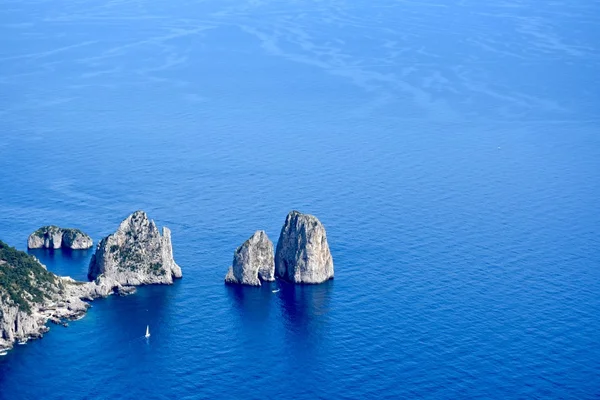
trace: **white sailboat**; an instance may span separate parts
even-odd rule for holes
[[[150,337],[149,325],[147,325],[147,327],[145,337],[148,338]]]

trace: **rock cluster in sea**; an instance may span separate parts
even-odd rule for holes
[[[181,268],[174,262],[170,231],[165,227],[161,236],[156,226],[143,211],[138,211],[126,218],[115,233],[105,238],[99,243],[90,263],[88,277],[92,282],[81,282],[68,277],[60,277],[50,272],[34,257],[11,247],[0,241],[0,352],[12,348],[14,342],[25,342],[30,339],[42,337],[49,329],[46,325],[48,321],[66,325],[66,320],[74,320],[83,317],[90,305],[87,301],[114,294],[127,295],[135,292],[135,286],[146,284],[171,284],[174,278],[182,278]],[[66,239],[70,247],[75,242],[65,238],[65,231],[60,237],[57,229],[44,230],[44,236],[48,231],[48,243],[52,248],[63,246]],[[24,275],[29,279],[23,280]]]
[[[116,232],[106,237],[99,242],[89,264],[88,277],[91,282],[80,282],[68,277],[57,276],[48,271],[36,258],[0,242],[0,352],[10,348],[15,341],[23,342],[41,336],[50,329],[46,325],[47,321],[66,324],[65,320],[79,319],[84,315],[89,305],[88,301],[113,294],[126,295],[134,292],[137,285],[154,284],[172,284],[173,280],[182,276],[181,268],[174,261],[170,230],[165,227],[160,233],[155,223],[142,211],[137,211],[122,221]],[[297,284],[320,284],[334,277],[334,268],[324,226],[315,216],[292,211],[287,216],[281,231],[275,253],[273,244],[264,231],[257,231],[235,251],[232,265],[229,269],[225,279],[227,283],[258,286],[264,281],[273,281],[276,277]],[[91,238],[78,230],[47,226],[33,233],[28,240],[28,248],[54,248],[67,247],[73,249],[89,248],[92,244]]]
[[[90,262],[88,273],[88,277],[91,281],[101,277],[110,279],[124,286],[132,286],[150,284],[172,284],[174,278],[182,278],[181,268],[174,262],[171,240],[171,231],[164,226],[162,236],[155,223],[142,211],[137,211],[125,219],[120,225],[116,232],[106,237],[99,242]]]
[[[66,228],[62,228],[55,226],[44,226],[31,234],[28,239],[28,248],[32,249],[45,248],[52,249],[67,248],[75,250],[92,248],[93,242],[90,236],[77,229]]]
[[[270,281],[277,277],[295,284],[317,284],[322,283],[334,277],[333,260],[330,251],[324,226],[315,216],[292,211],[287,216],[279,237],[275,254],[273,258],[273,246],[264,231],[258,231],[235,251],[233,263],[224,279],[226,283],[260,286],[262,281]]]

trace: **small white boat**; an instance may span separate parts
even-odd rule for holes
[[[147,325],[147,327],[145,337],[148,338],[150,337],[149,325]]]
[[[278,289],[274,290],[272,290],[272,293],[276,293],[280,291],[279,287]]]
[[[18,341],[18,344],[21,345],[25,345],[27,343],[27,339],[23,340]]]
[[[4,356],[8,354],[8,352],[6,351],[0,351],[0,356]]]

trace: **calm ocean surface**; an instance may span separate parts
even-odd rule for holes
[[[297,399],[426,398],[558,398],[591,399],[600,397],[600,51],[600,3],[589,1],[480,0],[378,1],[191,1],[3,0],[0,9],[0,238],[24,251],[28,234],[44,224],[81,228],[97,240],[114,231],[126,215],[140,208],[173,231],[174,255],[185,276],[173,286],[140,288],[136,295],[95,301],[87,316],[65,328],[53,325],[47,335],[0,357],[0,399],[106,399],[293,398]],[[288,211],[296,209],[317,215],[326,226],[335,264],[335,280],[320,286],[265,285],[261,288],[227,287],[222,283],[234,250],[257,229],[265,229],[274,242]],[[84,280],[91,252],[36,251],[36,255],[54,272]],[[153,333],[148,343],[141,338],[148,323]]]

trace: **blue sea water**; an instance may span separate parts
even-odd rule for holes
[[[172,228],[175,259],[182,266],[184,278],[172,286],[143,287],[133,296],[96,300],[86,317],[65,328],[55,325],[43,339],[19,346],[0,359],[0,399],[105,399],[294,398],[298,399],[421,398],[600,398],[600,135],[600,41],[600,3],[580,0],[543,2],[534,0],[326,1],[3,0],[0,15],[0,239],[25,251],[27,234],[45,224],[82,228],[97,240],[112,232],[130,212],[143,208],[160,225]],[[335,280],[319,286],[264,285],[260,288],[230,287],[222,283],[234,249],[259,228],[276,241],[285,216],[292,208],[317,215],[325,225],[335,264]],[[91,252],[35,251],[35,255],[57,273],[84,280]],[[141,338],[148,323],[153,334],[148,342]]]

